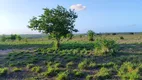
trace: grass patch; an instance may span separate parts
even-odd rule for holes
[[[3,76],[7,74],[8,70],[8,68],[0,68],[0,76]]]

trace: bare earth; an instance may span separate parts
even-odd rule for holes
[[[6,55],[14,50],[10,49],[7,49],[9,50],[0,50],[0,55]]]

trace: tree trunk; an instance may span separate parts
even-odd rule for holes
[[[56,44],[55,44],[57,51],[60,47],[60,40],[56,40]]]

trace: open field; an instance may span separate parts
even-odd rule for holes
[[[12,41],[0,42],[0,80],[104,80],[108,79],[112,80],[123,80],[121,79],[128,80],[138,80],[142,79],[142,36],[141,34],[127,35],[119,34],[121,35],[99,35],[95,36],[95,39],[103,38],[108,39],[113,39],[118,45],[118,51],[114,53],[116,54],[114,55],[102,56],[98,56],[94,55],[94,41],[88,41],[87,36],[74,36],[72,40],[63,39],[61,43],[61,49],[57,51],[52,48],[53,44],[53,40],[45,38],[40,38],[23,40],[19,41]],[[123,39],[121,38],[119,37],[123,37]]]

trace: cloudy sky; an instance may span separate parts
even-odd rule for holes
[[[75,25],[76,23],[75,29],[76,27],[79,31],[79,33],[84,33],[88,30],[93,30],[96,32],[138,32],[142,31],[142,0],[0,0],[0,34],[10,34],[14,33],[21,34],[25,33],[26,34],[30,34],[39,33],[35,31],[32,31],[29,29],[27,27],[29,19],[33,17],[31,16],[37,16],[43,13],[43,12],[42,8],[46,8],[45,7],[49,8],[53,8],[57,6],[57,5],[61,5],[68,9],[70,8],[76,10],[77,13],[79,17],[77,18]]]

